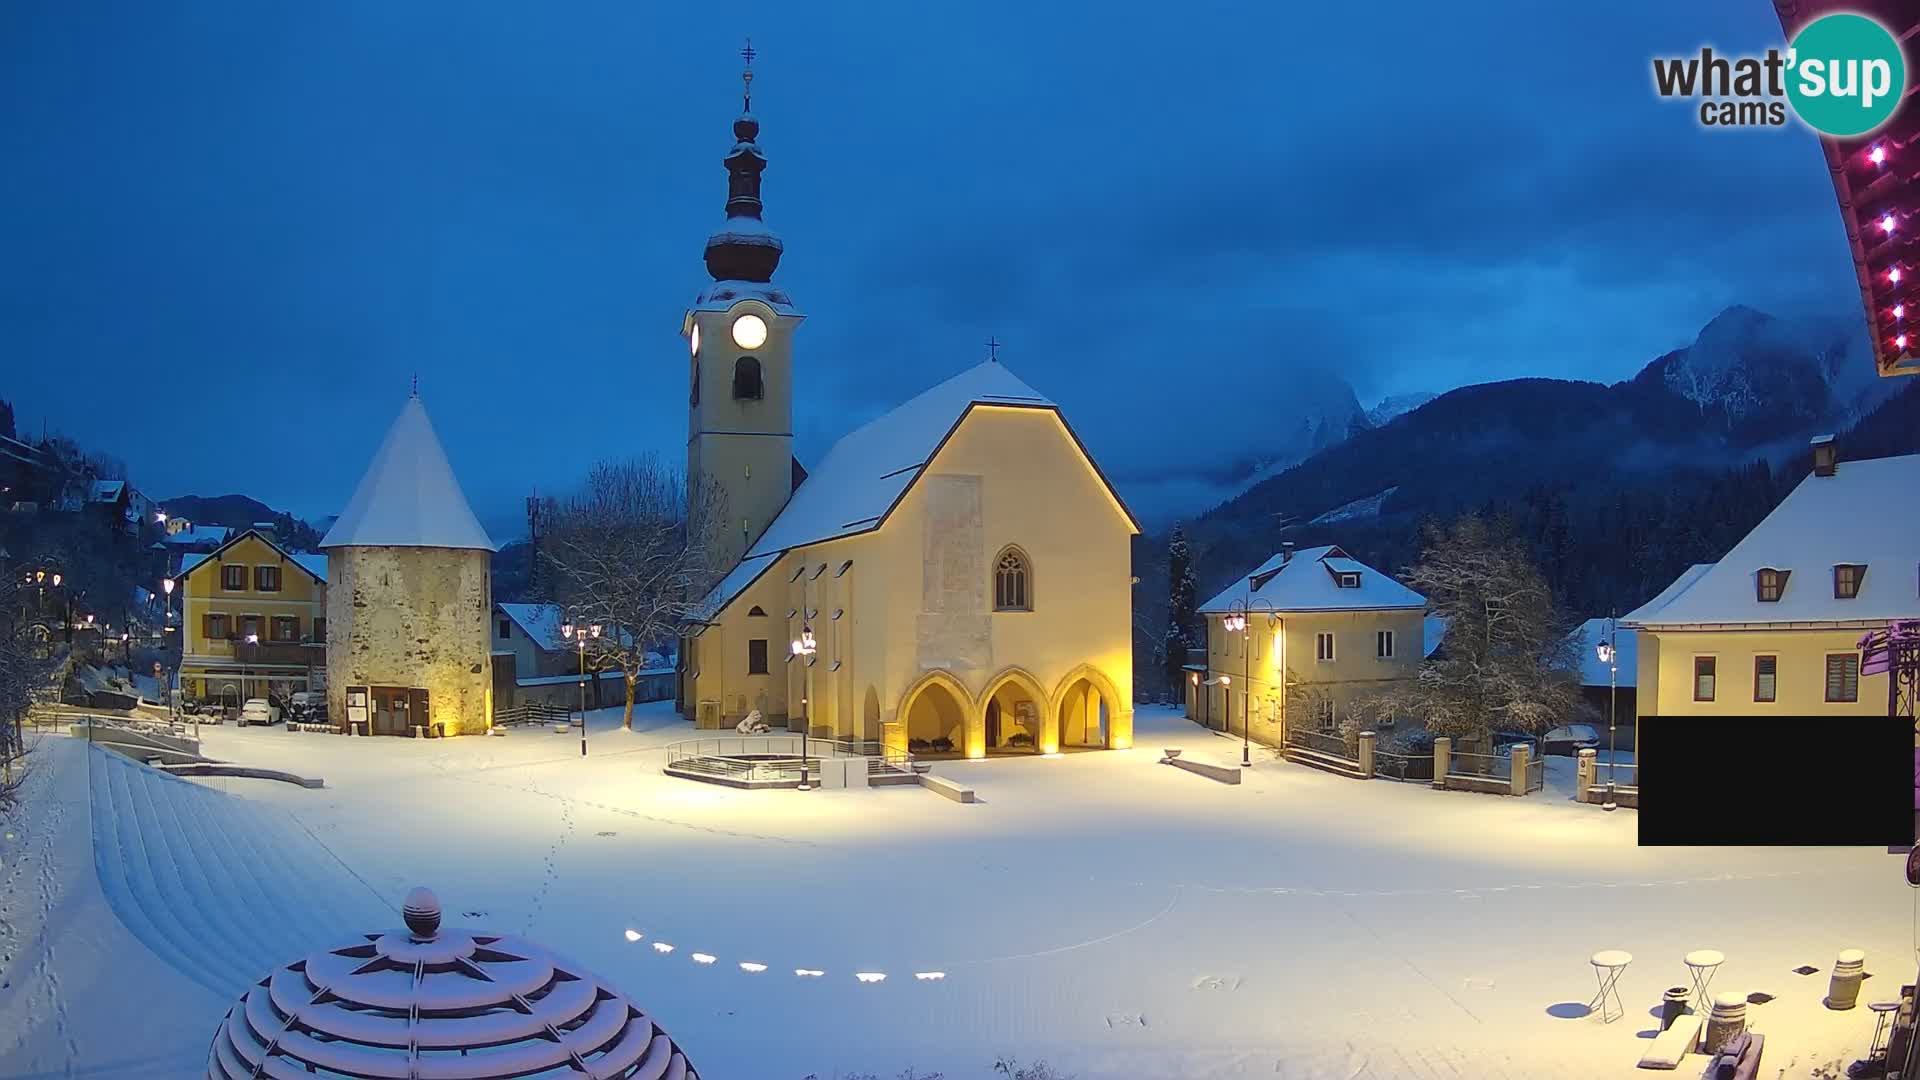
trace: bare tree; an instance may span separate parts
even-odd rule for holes
[[[1443,649],[1423,663],[1417,678],[1380,704],[1420,719],[1436,735],[1477,739],[1495,731],[1542,732],[1572,718],[1579,708],[1572,653],[1574,646],[1554,605],[1550,588],[1519,542],[1502,525],[1467,516],[1445,527],[1429,526],[1420,561],[1404,574],[1405,583],[1428,597],[1428,614],[1447,620]]]
[[[13,814],[19,790],[27,775],[27,747],[24,732],[29,712],[34,705],[54,698],[53,676],[58,666],[51,643],[36,640],[28,613],[33,601],[29,594],[31,587],[21,581],[19,561],[0,560],[0,612],[4,612],[4,634],[0,634],[0,817]]]
[[[592,671],[620,670],[625,678],[626,696],[623,726],[631,729],[637,681],[651,649],[674,639],[697,612],[715,568],[708,566],[712,532],[720,518],[711,492],[699,491],[690,499],[682,476],[650,455],[631,461],[596,463],[579,493],[560,501],[543,523],[539,599],[556,605],[575,626],[601,626],[600,636],[587,639],[584,650]]]

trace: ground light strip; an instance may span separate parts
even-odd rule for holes
[[[853,974],[861,984],[878,984],[887,980],[889,974],[879,971],[860,971]],[[944,971],[935,970],[913,972],[915,981],[924,982],[943,981],[948,973]],[[751,961],[740,961],[738,965],[740,971],[751,974],[759,974],[768,971],[768,964]],[[718,956],[703,952],[693,952],[688,955],[697,965],[712,966],[718,962]],[[794,975],[798,978],[822,978],[825,974],[823,969],[795,968]],[[651,944],[653,951],[663,955],[676,951],[674,945],[656,939]],[[628,943],[639,943],[645,935],[630,927],[622,933]]]

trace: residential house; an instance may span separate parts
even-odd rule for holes
[[[184,637],[180,669],[182,694],[187,700],[237,703],[250,698],[324,688],[325,668],[327,562],[323,555],[291,552],[250,529],[235,536],[210,553],[187,553],[176,576],[175,601],[181,605]]]
[[[1429,648],[1425,598],[1385,573],[1351,558],[1336,545],[1295,550],[1289,545],[1201,606],[1207,640],[1205,672],[1189,672],[1186,714],[1198,723],[1232,734],[1250,730],[1253,741],[1282,746],[1290,729],[1337,732],[1342,715],[1360,699],[1415,675]],[[1228,623],[1244,616],[1244,629]]]
[[[1814,470],[1759,524],[1716,563],[1693,566],[1658,596],[1621,620],[1638,631],[1636,716],[1708,715],[1863,716],[1889,712],[1887,676],[1862,674],[1858,640],[1866,630],[1887,626],[1892,620],[1920,618],[1920,500],[1920,455],[1842,462],[1831,436],[1814,441]]]
[[[494,604],[493,650],[496,708],[533,702],[575,707],[579,705],[580,656],[575,644],[560,634],[565,618],[558,607],[550,604],[500,603]],[[636,702],[672,699],[678,680],[673,658],[650,652],[647,666],[635,684]],[[624,672],[617,670],[598,672],[588,691],[588,706],[594,708],[625,702]],[[505,684],[509,672],[512,676],[511,697]]]

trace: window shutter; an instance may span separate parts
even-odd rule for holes
[[[203,638],[210,640],[214,639],[214,618],[212,614],[203,614],[202,633]]]

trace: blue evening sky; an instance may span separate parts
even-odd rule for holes
[[[11,0],[0,6],[0,380],[25,429],[44,425],[127,460],[137,484],[153,495],[242,493],[317,519],[342,505],[417,371],[428,407],[482,521],[511,536],[528,488],[562,489],[599,457],[684,452],[685,371],[679,316],[704,281],[701,245],[720,219],[743,36],[753,36],[769,221],[788,245],[778,278],[803,307],[796,425],[803,462],[852,425],[982,357],[991,333],[1010,368],[1061,403],[1123,490],[1257,448],[1265,419],[1288,410],[1294,373],[1323,368],[1348,380],[1362,398],[1524,375],[1616,380],[1691,337],[1725,305],[1846,317],[1859,302],[1818,144],[1804,129],[1703,131],[1689,106],[1656,99],[1648,68],[1653,54],[1762,49],[1781,37],[1769,3],[1429,4],[860,3],[122,2]]]

